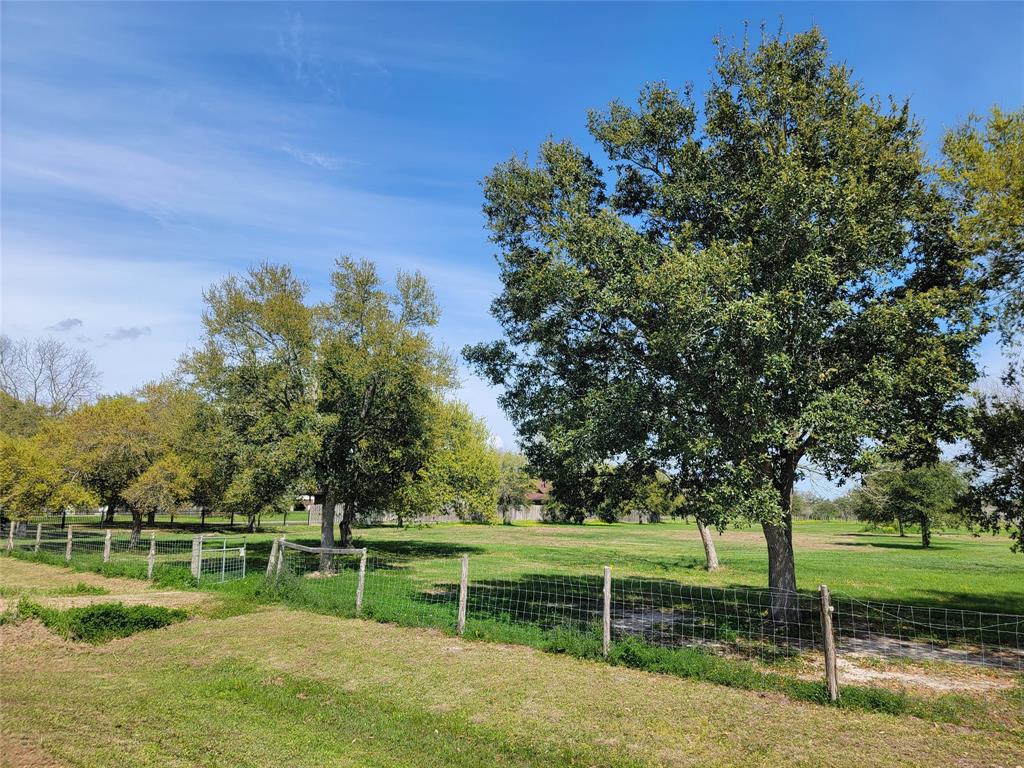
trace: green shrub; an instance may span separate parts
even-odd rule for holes
[[[184,619],[187,615],[185,610],[146,605],[126,606],[121,603],[106,603],[60,610],[46,607],[27,601],[22,601],[17,608],[17,618],[36,618],[55,633],[72,640],[100,643],[151,629],[160,628]]]

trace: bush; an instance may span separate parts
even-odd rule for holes
[[[17,608],[17,619],[36,618],[57,634],[72,640],[99,643],[122,637],[126,637],[141,631],[160,628],[185,619],[187,615],[185,610],[146,605],[126,606],[120,603],[106,603],[60,610],[46,607],[27,601],[22,601]]]

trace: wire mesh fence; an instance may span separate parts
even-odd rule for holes
[[[694,647],[730,656],[771,662],[822,649],[823,644],[819,596],[739,588],[696,587],[670,581],[639,578],[625,578],[612,581],[611,624],[613,638],[636,636],[654,645],[665,647]]]
[[[195,576],[200,583],[221,583],[237,579],[245,578],[247,570],[247,545],[245,537],[200,537],[199,541],[200,551]]]
[[[835,599],[834,620],[838,646],[841,652],[887,658],[899,658],[914,661],[956,663],[1024,672],[1024,616],[941,607],[912,605],[860,600],[852,597],[840,596]]]
[[[403,624],[451,629],[464,626],[466,634],[530,641],[566,631],[592,636],[606,634],[608,643],[629,639],[662,648],[692,648],[719,656],[776,664],[791,659],[821,659],[827,644],[822,612],[829,611],[831,634],[838,652],[882,659],[970,664],[1024,673],[1024,616],[865,601],[841,595],[830,597],[826,608],[820,594],[739,588],[697,587],[668,580],[628,576],[609,580],[607,597],[601,575],[526,574],[507,578],[461,578],[459,559],[413,557],[369,552],[365,557],[361,615]],[[313,546],[302,550],[286,547],[281,551],[281,567],[271,575],[284,602],[348,616],[357,612],[356,599],[360,554],[331,555],[329,564]],[[460,603],[465,619],[459,624]]]
[[[25,521],[5,521],[0,528],[0,548],[15,555],[56,564],[69,564],[80,569],[98,571],[106,575],[174,581],[193,579],[206,583],[217,583],[245,577],[247,570],[246,541],[244,537],[217,537],[143,534],[137,537],[126,531],[103,530],[92,528],[63,527]]]
[[[445,577],[452,578],[457,588],[459,576],[459,561],[448,559],[430,559],[395,556],[370,556],[363,550],[320,552],[318,548],[297,546],[289,542],[282,545],[279,567],[274,568],[271,577],[279,594],[286,602],[315,610],[342,615],[359,615],[408,626],[442,627],[455,625],[457,604]]]
[[[135,542],[128,532],[73,528],[70,549],[67,528],[31,523],[4,524],[0,546],[22,556],[98,570],[103,573],[151,578],[185,578],[206,585],[266,574],[278,599],[291,605],[339,615],[357,615],[410,626],[432,627],[509,641],[541,642],[564,631],[613,644],[626,640],[660,648],[693,649],[713,655],[775,664],[791,659],[820,659],[831,636],[840,655],[979,666],[1024,674],[1024,616],[950,608],[877,602],[834,593],[831,597],[831,630],[827,637],[820,594],[688,585],[665,579],[617,575],[606,583],[601,574],[497,573],[475,574],[468,560],[446,554],[353,550],[324,550],[291,542],[246,541],[243,536],[143,536]]]

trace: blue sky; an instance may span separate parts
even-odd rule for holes
[[[909,99],[933,150],[944,131],[972,111],[1024,103],[1024,4],[458,4],[4,4],[2,8],[2,308],[3,331],[16,337],[52,334],[89,349],[103,371],[106,391],[125,391],[172,369],[178,356],[198,340],[202,289],[217,279],[263,260],[290,262],[321,298],[332,262],[340,253],[375,260],[385,275],[418,267],[433,281],[445,312],[437,337],[452,350],[499,334],[487,308],[498,287],[496,264],[483,225],[479,182],[498,161],[534,148],[549,135],[586,142],[585,112],[618,97],[629,100],[650,79],[704,87],[714,57],[713,35],[742,36],[744,21],[783,23],[791,33],[817,23],[830,41],[833,57],[847,61],[869,92]],[[507,446],[515,436],[488,387],[465,371],[462,396]],[[998,352],[990,342],[981,353],[989,369],[998,368]]]

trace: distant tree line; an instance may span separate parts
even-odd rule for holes
[[[83,354],[48,340],[34,344],[3,339],[3,433],[0,437],[0,504],[5,515],[15,517],[79,506],[103,506],[109,521],[119,508],[130,513],[133,545],[156,514],[194,505],[247,519],[251,528],[259,517],[291,508],[297,496],[313,490],[324,493],[323,544],[352,544],[352,525],[360,516],[391,512],[403,520],[448,511],[467,521],[495,522],[500,504],[521,505],[526,497],[521,465],[492,446],[486,426],[450,394],[455,383],[453,363],[425,331],[437,321],[438,307],[423,276],[400,274],[392,290],[384,286],[371,263],[341,259],[332,275],[334,293],[327,303],[308,305],[305,286],[286,266],[262,265],[218,283],[205,293],[204,344],[184,356],[175,375],[127,394],[88,399],[97,374]],[[56,365],[30,378],[23,370],[32,349],[56,350],[73,365]]]

